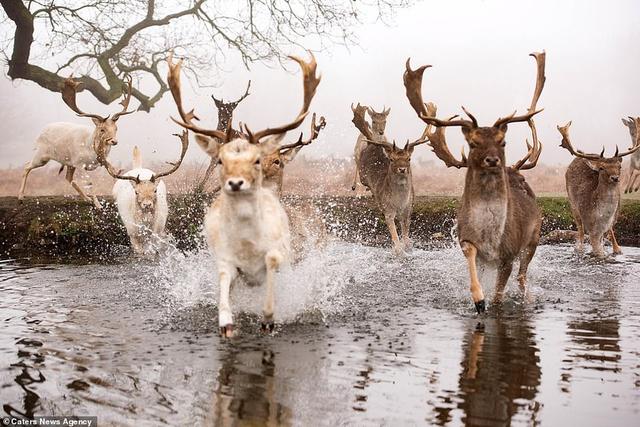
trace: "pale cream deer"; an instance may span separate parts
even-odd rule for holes
[[[320,79],[316,74],[317,65],[313,54],[309,63],[292,56],[302,69],[304,98],[301,110],[293,121],[283,126],[252,132],[245,126],[243,135],[233,137],[229,125],[226,132],[201,128],[193,123],[194,111],[186,112],[182,106],[180,87],[180,61],[176,64],[169,58],[169,85],[182,120],[176,120],[180,125],[199,134],[218,139],[224,142],[218,153],[222,190],[211,206],[205,218],[205,230],[210,248],[216,256],[220,292],[218,310],[221,336],[229,337],[233,336],[233,316],[229,298],[230,288],[241,277],[247,285],[262,285],[266,287],[266,295],[263,306],[263,331],[273,330],[276,273],[280,266],[290,259],[290,233],[287,215],[277,195],[262,185],[263,179],[262,162],[264,157],[275,149],[287,132],[300,126],[306,117]]]
[[[640,181],[637,180],[640,178],[640,150],[632,154],[629,159],[629,167],[628,178],[624,192],[629,193],[638,191],[640,188]],[[629,116],[628,119],[622,119],[623,124],[629,129],[630,134],[633,144],[636,140],[637,136],[637,129],[636,120],[632,117]]]
[[[53,160],[61,164],[60,173],[66,167],[66,179],[85,201],[92,202],[97,209],[101,208],[100,203],[95,195],[89,197],[82,189],[74,179],[75,169],[82,168],[88,171],[95,170],[99,165],[96,158],[94,147],[100,144],[104,146],[106,155],[111,147],[117,144],[117,122],[120,117],[133,112],[127,110],[131,96],[132,85],[131,78],[127,76],[124,83],[127,89],[122,102],[122,110],[112,116],[103,117],[96,114],[85,113],[76,106],[76,92],[81,83],[71,77],[65,80],[61,91],[63,100],[68,107],[82,117],[92,118],[93,127],[64,122],[48,124],[36,140],[36,151],[31,161],[25,165],[18,196],[18,200],[23,200],[27,179],[32,170],[46,165],[49,161]]]

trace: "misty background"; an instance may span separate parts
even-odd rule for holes
[[[434,66],[425,72],[423,83],[423,99],[437,103],[439,117],[460,114],[462,104],[477,117],[481,125],[488,125],[517,108],[524,113],[530,102],[535,82],[535,60],[527,55],[535,51],[547,50],[546,85],[537,107],[545,109],[535,118],[539,136],[544,146],[540,163],[568,165],[572,156],[558,146],[561,138],[555,127],[572,119],[571,136],[575,146],[587,151],[599,151],[604,144],[612,154],[616,144],[626,149],[631,142],[627,128],[622,125],[620,118],[640,114],[637,97],[640,90],[638,43],[640,39],[640,3],[634,0],[604,2],[591,0],[551,1],[464,0],[443,2],[426,0],[404,9],[398,9],[388,26],[381,22],[364,24],[355,29],[360,45],[350,47],[334,46],[316,54],[318,69],[323,77],[310,110],[327,118],[327,126],[317,141],[302,151],[307,156],[351,157],[358,133],[351,121],[350,103],[360,102],[381,111],[383,106],[391,107],[386,135],[398,141],[418,138],[424,127],[405,97],[402,76],[406,59],[411,56],[412,69],[425,63]],[[251,95],[240,104],[234,115],[234,123],[245,121],[253,130],[291,121],[299,109],[302,97],[300,75],[296,64],[291,61],[286,72],[277,64],[253,64],[248,71],[237,56],[229,54],[218,76],[215,88],[199,88],[183,78],[183,102],[186,108],[194,106],[203,127],[215,127],[217,111],[209,95],[235,100],[243,93],[248,79],[252,80]],[[59,93],[52,93],[28,81],[0,78],[0,110],[3,130],[0,142],[0,168],[20,167],[30,159],[36,137],[47,123],[61,121],[91,124],[90,119],[77,117],[62,101]],[[133,145],[140,145],[145,161],[175,160],[179,152],[178,139],[170,135],[180,129],[168,119],[177,112],[168,92],[150,113],[140,112],[124,117],[119,121],[119,145],[112,150],[111,158],[124,166],[129,164]],[[525,138],[531,138],[526,123],[511,125],[507,137],[507,161],[511,164],[526,152]],[[103,114],[119,111],[119,104],[102,105],[87,92],[78,94],[78,106],[86,111]],[[447,130],[447,138],[453,153],[459,153],[464,141],[458,128]],[[193,141],[185,161],[208,162],[208,158]],[[427,146],[416,148],[416,158],[438,160]],[[291,54],[305,56],[305,51],[292,48]],[[13,30],[13,23],[7,20],[0,24]],[[309,119],[299,129],[308,133]],[[298,133],[293,131],[287,138],[296,140]],[[162,65],[162,76],[166,75],[166,65]]]

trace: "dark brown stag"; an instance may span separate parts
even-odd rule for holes
[[[467,168],[464,190],[457,218],[458,239],[468,264],[472,297],[478,312],[484,312],[486,307],[484,293],[478,277],[477,264],[495,266],[498,271],[494,303],[501,301],[516,258],[521,257],[518,278],[521,289],[526,294],[526,277],[528,266],[536,250],[540,235],[541,215],[535,200],[535,195],[519,171],[534,168],[541,153],[541,145],[538,139],[533,116],[542,110],[536,111],[536,105],[544,85],[545,52],[531,54],[537,61],[537,81],[533,97],[527,113],[519,116],[514,113],[498,120],[490,127],[480,127],[475,117],[462,107],[469,119],[454,119],[442,120],[429,113],[421,95],[422,80],[423,74],[428,65],[412,70],[408,59],[403,77],[407,96],[412,107],[424,122],[436,126],[436,131],[427,135],[434,153],[449,167]],[[533,136],[532,146],[527,142],[528,151],[525,157],[512,166],[507,166],[505,158],[505,137],[509,123],[527,121]],[[469,157],[463,154],[460,160],[456,159],[447,148],[444,131],[447,126],[459,126],[470,148]]]

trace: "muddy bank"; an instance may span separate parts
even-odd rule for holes
[[[105,260],[129,254],[128,240],[125,229],[118,217],[116,208],[110,199],[103,199],[104,210],[98,210],[74,197],[51,197],[27,198],[21,205],[15,197],[0,198],[0,257],[30,257],[90,256]],[[330,233],[342,239],[374,246],[389,245],[388,233],[384,220],[369,197],[329,197],[309,198],[288,196],[285,203],[293,206],[312,203],[321,214]],[[453,197],[417,197],[412,218],[412,237],[417,247],[447,244],[452,241],[452,229],[459,200]],[[170,199],[170,213],[166,230],[172,237],[172,244],[182,251],[190,251],[204,245],[201,230],[203,216],[211,196],[203,194],[174,197]],[[542,235],[546,235],[555,230],[575,229],[566,198],[543,198],[538,199],[544,215]],[[621,245],[640,246],[640,201],[624,200],[616,230]]]

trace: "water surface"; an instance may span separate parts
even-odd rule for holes
[[[115,265],[35,265],[24,260],[0,261],[0,402],[3,414],[27,418],[37,415],[97,415],[100,425],[390,425],[635,425],[640,411],[640,249],[623,248],[626,254],[603,263],[576,256],[570,246],[541,246],[530,269],[532,300],[525,303],[512,276],[506,302],[483,317],[476,316],[469,295],[464,261],[458,249],[416,250],[404,261],[395,260],[387,250],[337,242],[291,269],[283,270],[278,277],[276,318],[281,320],[274,335],[264,336],[258,330],[262,290],[237,288],[232,293],[239,331],[238,337],[226,342],[217,337],[217,288],[212,257],[205,252],[187,255],[172,252],[159,262],[125,260]],[[485,285],[486,295],[492,295],[492,286]]]

